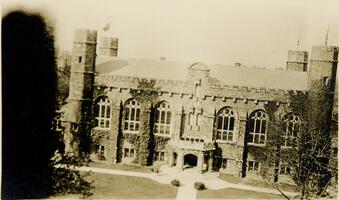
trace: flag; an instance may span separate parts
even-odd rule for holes
[[[103,32],[104,30],[105,32],[109,30],[110,28],[110,23],[106,24],[103,28]]]

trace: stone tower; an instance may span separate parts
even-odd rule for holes
[[[101,56],[116,57],[118,52],[118,38],[108,37],[104,36],[106,37],[101,37],[99,38],[98,47],[98,55]]]
[[[70,81],[69,94],[64,114],[64,125],[65,129],[64,133],[65,141],[65,152],[72,152],[77,155],[81,152],[86,152],[87,148],[89,148],[89,135],[91,128],[91,113],[93,89],[95,66],[96,50],[97,32],[92,30],[85,30],[81,29],[74,32],[73,46],[71,70]]]
[[[312,48],[308,74],[308,89],[314,89],[316,86],[317,82],[320,83],[328,85],[331,89],[332,90],[334,91],[334,87],[336,79],[336,75],[338,60],[338,47],[332,46],[315,46]]]
[[[288,56],[287,60],[286,69],[288,71],[297,71],[306,72],[307,70],[308,52],[304,51],[301,51],[296,50],[292,51],[288,51]]]

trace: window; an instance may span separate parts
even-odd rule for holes
[[[96,145],[96,147],[95,154],[96,154],[102,157],[105,157],[105,146],[100,145]]]
[[[329,81],[328,77],[323,77],[323,84],[328,85],[328,81]]]
[[[225,108],[221,110],[220,110],[217,117],[217,129],[216,140],[220,140],[229,141],[231,142],[235,140],[234,132],[235,122],[235,112],[229,108]]]
[[[82,62],[82,58],[83,57],[79,56],[78,61],[80,64]]]
[[[248,144],[259,145],[265,145],[266,141],[267,121],[267,114],[263,111],[255,111],[250,115],[249,122],[249,135]]]
[[[216,168],[221,168],[225,169],[227,168],[228,160],[229,160],[228,158],[224,158],[220,156],[214,156],[214,160],[213,164],[215,167]]]
[[[108,129],[110,128],[111,116],[111,109],[109,101],[107,97],[101,97],[98,101],[96,105],[95,114],[96,127],[97,127],[104,129]]]
[[[135,150],[132,148],[124,148],[124,158],[134,158],[135,156]]]
[[[170,134],[171,118],[171,111],[170,106],[165,102],[161,102],[157,107],[155,113],[154,133],[155,134],[169,135]]]
[[[139,132],[140,122],[140,103],[133,99],[133,100],[128,101],[125,108],[125,117],[124,128],[125,132],[137,133]]]
[[[279,169],[279,174],[290,174],[291,170],[291,168],[285,164],[280,164]]]
[[[165,152],[161,151],[156,151],[154,156],[154,160],[157,161],[159,161],[164,162],[165,160]]]
[[[259,172],[260,170],[260,162],[254,161],[248,161],[248,166],[247,171],[254,171]]]
[[[226,158],[222,158],[221,164],[221,168],[222,168],[226,169],[227,167],[228,159]]]
[[[285,134],[283,137],[284,139],[282,147],[290,147],[294,145],[292,144],[295,144],[298,132],[300,131],[300,126],[301,122],[298,116],[297,116],[293,114],[289,114],[284,116],[283,121],[285,122],[286,128]]]

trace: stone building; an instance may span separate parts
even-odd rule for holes
[[[183,171],[185,165],[195,166],[201,171],[217,169],[221,172],[241,177],[263,175],[271,170],[260,157],[255,154],[250,147],[260,148],[266,145],[268,116],[264,106],[271,101],[278,105],[292,129],[300,123],[299,117],[288,112],[289,91],[306,91],[312,88],[313,81],[322,80],[326,85],[336,80],[336,72],[338,57],[338,47],[328,46],[313,46],[310,57],[307,51],[288,51],[286,71],[245,67],[238,63],[233,66],[214,65],[208,66],[202,63],[180,63],[168,61],[164,58],[157,60],[118,58],[118,39],[106,37],[99,39],[97,45],[97,32],[90,30],[75,30],[68,103],[64,108],[65,136],[68,141],[66,149],[79,151],[78,145],[81,141],[81,133],[90,129],[92,142],[90,151],[92,159],[97,159],[110,163],[141,161],[146,158],[149,165],[153,161],[164,162]],[[279,169],[281,174],[288,173],[289,167],[282,164]],[[288,141],[293,134],[286,136],[285,148],[290,145]]]

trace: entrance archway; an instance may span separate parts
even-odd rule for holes
[[[197,162],[198,160],[197,156],[196,156],[192,154],[188,154],[184,156],[184,165],[188,165],[193,167],[197,166]]]

